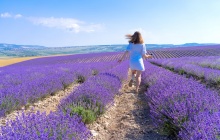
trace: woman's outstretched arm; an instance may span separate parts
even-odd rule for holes
[[[129,51],[125,51],[123,55],[118,61],[118,62],[122,62],[120,61],[124,60],[125,56],[129,53]]]
[[[148,59],[152,58],[152,55],[143,54],[145,55],[141,56],[145,59]]]

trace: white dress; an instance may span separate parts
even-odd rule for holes
[[[129,45],[128,45],[126,50],[130,52],[130,69],[133,70],[137,70],[144,71],[145,69],[143,61],[142,55],[146,54],[146,48],[145,44],[137,44],[129,43]]]

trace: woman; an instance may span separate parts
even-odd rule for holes
[[[129,39],[129,45],[128,45],[126,50],[122,57],[119,61],[120,63],[129,52],[130,54],[130,59],[129,57],[130,63],[130,67],[132,74],[132,78],[129,83],[129,87],[130,85],[131,87],[134,80],[135,76],[136,73],[136,93],[138,93],[138,91],[141,81],[141,74],[145,69],[143,61],[143,59],[149,58],[153,58],[152,57],[151,55],[146,55],[146,47],[144,43],[143,39],[140,32],[136,31],[133,35],[126,35],[127,39]]]

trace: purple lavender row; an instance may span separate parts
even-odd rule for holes
[[[49,139],[50,140],[58,140],[56,139],[65,140],[84,140],[88,139],[91,135],[90,131],[89,131],[81,120],[81,118],[76,115],[70,116],[69,112],[65,114],[63,112],[59,112],[51,113],[48,115],[44,113],[37,112],[36,114],[31,114],[25,115],[24,113],[13,121],[7,122],[6,126],[1,126],[0,129],[0,134],[1,132],[0,139],[3,140],[27,140],[25,139],[45,140]]]
[[[101,113],[105,110],[107,106],[113,102],[114,95],[117,94],[123,80],[127,79],[127,72],[128,66],[127,61],[121,64],[114,67],[114,68],[98,74],[97,76],[90,77],[87,81],[82,84],[69,96],[65,99],[61,101],[60,109],[56,112],[51,112],[48,116],[39,113],[35,114],[24,115],[18,118],[14,121],[8,123],[5,127],[1,126],[0,129],[3,135],[0,136],[0,139],[13,139],[11,140],[20,139],[67,139],[76,140],[80,139],[84,140],[89,139],[91,135],[89,131],[82,122],[86,122],[83,115],[91,115],[87,110],[91,110],[96,113]],[[87,111],[86,113],[82,114],[80,118],[71,110],[77,107],[81,112],[80,107]],[[88,116],[86,117],[92,117]]]
[[[220,83],[220,71],[216,69],[206,68],[208,67],[203,67],[197,64],[199,60],[188,58],[175,58],[173,59],[165,59],[151,60],[151,62],[161,66],[175,71],[181,74],[187,74],[195,76],[201,79],[204,79],[207,83],[212,85],[213,84],[215,85]],[[196,61],[193,61],[194,60]]]
[[[17,64],[6,67],[0,68],[0,78],[1,76],[0,83],[0,116],[4,116],[11,111],[17,109],[26,104],[34,102],[39,99],[47,96],[54,93],[59,90],[63,90],[65,87],[74,82],[84,82],[89,76],[94,75],[103,70],[112,68],[117,62],[112,61],[106,62],[99,62],[85,63],[87,64],[81,63],[77,63],[73,64],[69,63],[57,63],[50,60],[50,65],[44,64],[46,65],[33,65],[38,59],[35,60],[21,63],[21,65]],[[44,59],[45,63],[49,59],[47,58],[41,58],[41,62]],[[85,54],[84,58],[87,56]],[[65,59],[68,60],[68,58]]]
[[[220,98],[217,92],[208,89],[203,85],[190,78],[188,79],[177,74],[175,74],[163,68],[153,65],[148,62],[145,62],[146,67],[146,71],[142,74],[142,82],[149,87],[145,94],[149,101],[151,116],[156,125],[169,135],[174,135],[179,137],[179,138],[192,140],[197,139],[217,139],[220,129],[220,117],[219,113],[220,103]]]
[[[121,52],[110,52],[106,53],[95,53],[85,54],[67,55],[61,56],[45,57],[29,60],[14,64],[5,67],[23,66],[29,66],[46,65],[63,64],[71,64],[80,63],[95,62],[112,61],[118,60],[119,56],[120,58],[122,54]],[[1,67],[0,69],[1,71]]]
[[[197,65],[208,68],[216,69],[220,70],[220,56],[210,56],[208,57],[200,57],[190,58],[186,58],[186,60],[183,60],[187,63],[195,64]]]
[[[177,58],[163,59],[159,59],[159,61],[163,61],[164,62],[160,62],[160,63],[168,65],[169,62],[170,66],[172,66],[172,63],[179,63],[179,62],[187,64],[193,64],[198,65],[202,67],[214,69],[220,69],[220,56],[210,56],[206,57],[189,57]],[[152,62],[156,61],[158,60],[152,60]]]
[[[153,58],[155,59],[168,58],[173,58],[186,57],[190,57],[207,56],[219,56],[220,54],[220,45],[208,45],[206,46],[187,47],[181,47],[181,46],[174,48],[166,48],[153,50],[149,50],[148,52],[149,54],[153,54]]]
[[[81,85],[75,90],[67,97],[61,101],[59,108],[59,109],[64,111],[71,110],[71,113],[75,113],[80,115],[83,117],[83,121],[86,123],[90,123],[94,121],[98,115],[102,114],[106,109],[113,101],[114,97],[119,91],[122,85],[122,80],[123,82],[127,78],[128,62],[124,61],[123,63],[110,70],[107,70],[94,77],[89,78],[86,82]]]

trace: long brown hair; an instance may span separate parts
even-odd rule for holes
[[[144,41],[140,32],[136,31],[133,35],[128,34],[127,33],[126,38],[129,39],[129,43],[139,44],[143,44],[144,42]]]

